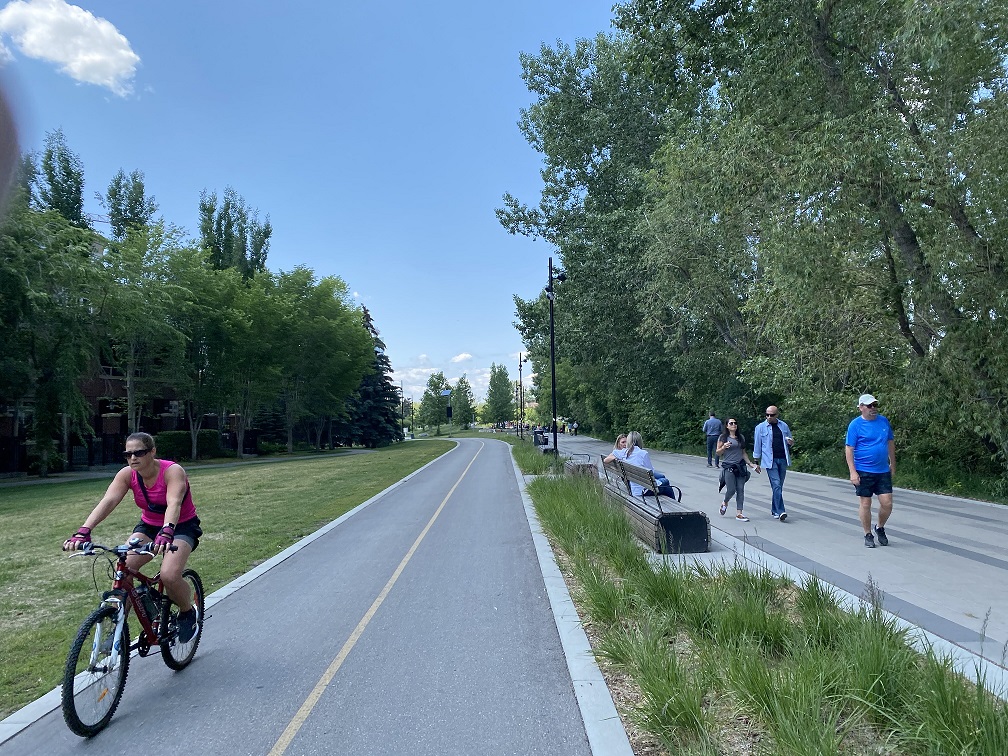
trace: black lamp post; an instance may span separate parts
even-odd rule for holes
[[[516,437],[520,437],[521,433],[520,426],[519,395],[520,391],[520,381],[516,381],[515,386],[515,401]]]
[[[558,455],[556,386],[555,375],[555,339],[554,316],[554,301],[555,297],[554,282],[561,283],[566,280],[566,274],[560,269],[555,274],[551,257],[549,257],[549,283],[546,289],[547,297],[549,302],[550,350],[551,376],[552,416],[553,454]]]
[[[519,437],[523,438],[524,422],[524,404],[522,371],[523,359],[522,353],[519,353],[519,433]],[[526,357],[524,361],[527,361],[527,355]]]

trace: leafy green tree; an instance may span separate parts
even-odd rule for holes
[[[85,229],[88,224],[83,212],[83,191],[84,183],[83,166],[79,157],[69,148],[62,129],[47,133],[41,160],[41,170],[38,176],[38,197],[44,209],[54,210],[73,225]]]
[[[399,389],[393,384],[391,364],[385,352],[385,346],[367,308],[362,306],[362,318],[364,327],[373,339],[374,360],[370,370],[365,374],[356,392],[347,402],[347,410],[349,417],[350,435],[354,443],[370,448],[385,446],[404,438],[400,416],[401,408]]]
[[[453,410],[453,419],[464,429],[468,429],[475,420],[475,398],[465,373],[461,375],[453,388],[451,397]]]
[[[101,300],[99,276],[92,255],[97,241],[92,231],[73,226],[57,211],[35,212],[28,207],[27,193],[16,189],[0,230],[0,311],[3,315],[0,331],[4,346],[0,353],[0,398],[20,410],[30,402],[32,407],[30,434],[43,476],[49,470],[57,439],[62,438],[65,446],[72,432],[86,434],[89,430],[88,410],[81,391],[82,382],[92,372],[99,338],[95,327],[95,308]]]
[[[208,251],[211,264],[218,268],[236,268],[246,280],[265,270],[272,230],[268,215],[265,221],[259,222],[258,210],[248,207],[244,198],[228,186],[219,200],[217,194],[205,191],[200,194],[199,211],[199,228],[202,245]]]
[[[222,379],[222,405],[233,413],[233,426],[239,455],[243,449],[246,431],[254,424],[261,406],[272,406],[279,398],[282,367],[278,346],[281,342],[280,331],[282,326],[280,298],[277,291],[277,283],[273,276],[260,275],[235,289],[229,326],[232,334],[228,359],[225,363]]]
[[[514,419],[515,415],[514,386],[509,377],[507,369],[504,365],[499,365],[491,363],[489,382],[486,402],[484,403],[482,419],[484,423],[496,425],[506,423]]]
[[[436,434],[440,435],[440,425],[447,422],[446,410],[449,405],[450,394],[442,395],[452,389],[442,371],[438,371],[429,377],[422,399],[419,411],[419,420],[424,426],[436,426]]]
[[[198,459],[197,441],[205,415],[222,407],[225,401],[230,364],[236,359],[238,328],[235,321],[241,316],[236,311],[234,302],[241,287],[240,275],[232,269],[216,270],[207,264],[205,252],[190,246],[181,246],[173,251],[167,262],[169,274],[179,293],[168,316],[169,321],[185,341],[180,359],[165,365],[167,376],[185,410],[190,432],[192,460]]]
[[[108,339],[107,363],[122,373],[126,389],[126,412],[131,433],[139,430],[141,415],[148,401],[161,394],[170,383],[170,376],[185,357],[185,338],[173,316],[177,304],[183,302],[186,291],[175,280],[171,265],[172,258],[183,244],[183,232],[176,228],[167,228],[161,222],[128,231],[124,241],[109,248],[101,258],[104,278],[101,306],[97,312]]]
[[[153,197],[146,197],[143,173],[137,170],[132,171],[128,177],[121,168],[112,179],[102,202],[108,211],[113,240],[122,241],[130,230],[137,230],[151,223],[158,207]]]
[[[362,377],[374,361],[374,344],[370,333],[363,327],[359,312],[353,307],[345,281],[333,276],[316,280],[312,270],[301,267],[278,276],[276,289],[281,316],[276,345],[280,368],[280,395],[284,410],[288,451],[293,451],[294,425],[309,416],[317,420],[335,417],[343,412],[346,399],[360,384]]]

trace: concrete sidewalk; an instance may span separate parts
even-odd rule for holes
[[[752,521],[745,523],[734,520],[734,501],[725,517],[719,514],[718,468],[707,468],[705,458],[649,450],[653,465],[683,490],[683,509],[704,511],[710,518],[715,542],[707,559],[764,554],[770,560],[816,576],[856,597],[862,596],[869,578],[883,591],[885,609],[904,620],[992,664],[987,676],[1004,679],[1008,648],[1008,506],[900,489],[894,490],[894,509],[886,529],[891,546],[866,549],[858,516],[858,502],[849,481],[789,471],[783,487],[788,519],[782,524],[770,515],[770,486],[765,473],[753,474],[745,489],[745,513]],[[560,454],[592,454],[594,462],[613,448],[610,443],[584,436],[559,436]]]

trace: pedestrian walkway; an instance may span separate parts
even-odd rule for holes
[[[862,597],[869,579],[883,592],[885,609],[907,622],[993,664],[990,675],[1005,679],[1008,630],[1008,506],[896,488],[894,492],[894,510],[886,528],[891,546],[866,549],[858,515],[858,503],[849,481],[789,471],[783,489],[788,518],[784,524],[770,516],[770,486],[765,474],[753,474],[745,489],[745,512],[751,522],[736,521],[732,504],[726,517],[719,514],[718,469],[708,468],[704,457],[649,450],[653,465],[683,490],[682,507],[705,512],[711,520],[715,543],[708,558],[762,555],[773,561],[816,576],[854,596]],[[596,461],[611,450],[612,444],[583,436],[560,436],[560,454],[593,454]]]

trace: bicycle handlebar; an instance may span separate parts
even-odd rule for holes
[[[154,542],[150,541],[140,546],[132,546],[128,543],[113,547],[106,546],[92,542],[86,550],[80,550],[72,552],[68,555],[70,559],[77,556],[92,556],[100,552],[107,552],[114,553],[118,556],[124,556],[130,553],[141,555],[157,556],[158,555],[149,548]],[[177,551],[178,547],[174,545],[169,545],[167,551]]]

